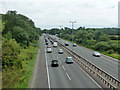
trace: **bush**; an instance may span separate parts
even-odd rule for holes
[[[111,48],[110,50],[106,52],[109,54],[113,54],[114,52],[113,48],[112,50]]]
[[[17,83],[19,78],[23,78],[22,77],[24,73],[24,70],[14,69],[7,68],[7,70],[3,70],[2,73],[2,88],[13,88],[16,83]]]
[[[106,43],[108,42],[102,42],[104,41],[96,43],[94,48],[96,49],[94,50],[104,51],[108,51],[109,47],[110,46]]]
[[[17,62],[17,60],[16,60],[20,52],[20,48],[18,43],[17,45],[17,42],[13,39],[8,40],[4,38],[3,37],[2,44],[2,68],[5,69],[5,68],[14,66]]]

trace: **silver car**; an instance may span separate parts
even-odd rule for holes
[[[78,45],[75,43],[74,42],[73,47],[76,47]]]
[[[100,53],[96,51],[94,53],[93,51],[93,56],[100,57]]]
[[[63,54],[63,50],[61,49],[59,49],[58,53],[61,54]]]

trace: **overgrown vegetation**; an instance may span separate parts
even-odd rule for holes
[[[118,43],[120,39],[119,34],[120,36],[120,30],[117,28],[91,28],[79,27],[78,29],[74,29],[74,42],[78,44],[94,50],[99,51],[107,55],[111,56],[115,58],[120,59],[120,57],[118,57],[118,54],[120,54],[120,50],[119,43]],[[50,30],[46,30],[46,29],[42,32],[44,33],[48,33],[53,35],[58,34],[58,37],[60,37],[67,40],[72,41],[72,30],[70,28],[66,27],[63,29],[64,28],[60,29],[54,28]]]
[[[23,88],[27,88],[28,86],[29,81],[32,71],[35,61],[35,56],[39,47],[36,47],[36,44],[40,42],[36,41],[38,40],[40,35],[41,35],[41,30],[40,28],[36,28],[33,21],[25,16],[17,13],[16,11],[8,11],[4,16],[2,13],[2,30],[0,30],[2,33],[2,87],[5,88],[12,88],[16,87]]]

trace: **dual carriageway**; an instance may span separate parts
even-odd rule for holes
[[[119,61],[110,57],[103,55],[102,55],[99,57],[95,57],[92,55],[93,51],[88,49],[81,46],[73,47],[73,51],[78,55],[81,56],[80,58],[84,59],[90,62],[94,65],[100,68],[100,70],[101,70],[108,74],[106,75],[111,75],[106,78],[104,75],[101,80],[101,76],[99,77],[99,73],[97,73],[95,72],[96,75],[98,74],[99,79],[92,74],[94,74],[93,71],[91,75],[91,73],[88,73],[92,70],[85,71],[90,68],[86,66],[87,65],[81,67],[78,63],[80,62],[73,61],[75,62],[72,64],[66,64],[65,62],[65,58],[71,55],[71,58],[73,53],[71,54],[67,53],[72,50],[72,43],[68,42],[69,44],[69,46],[65,47],[64,45],[66,41],[57,37],[50,35],[46,36],[48,37],[54,41],[56,41],[59,43],[57,48],[52,47],[53,46],[48,39],[49,44],[51,44],[52,51],[52,53],[47,53],[46,48],[48,47],[45,45],[44,36],[40,37],[41,51],[44,55],[43,54],[45,60],[43,61],[41,61],[45,63],[44,67],[40,67],[43,68],[44,68],[44,75],[45,81],[41,82],[40,80],[39,82],[40,76],[40,69],[39,69],[39,73],[37,72],[38,70],[36,70],[37,74],[35,76],[33,81],[37,84],[35,84],[34,83],[33,87],[38,88],[36,87],[41,88],[40,85],[41,84],[44,82],[45,85],[46,83],[45,87],[43,86],[41,87],[46,88],[113,88],[111,89],[117,88],[120,84],[119,80],[118,79],[118,73]],[[59,67],[51,67],[51,61],[55,59],[59,61]],[[58,50],[62,48],[63,50],[68,49],[70,50],[68,51],[64,51],[64,53],[59,55]],[[83,69],[88,68],[85,70]],[[37,66],[39,67],[39,65]],[[42,75],[41,77],[43,77]],[[36,83],[40,83],[38,84]],[[102,80],[104,81],[101,81]]]

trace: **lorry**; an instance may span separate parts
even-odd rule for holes
[[[53,45],[53,47],[57,47],[57,42],[54,42]]]

